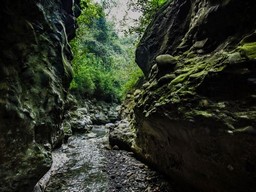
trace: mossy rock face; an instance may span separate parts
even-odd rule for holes
[[[249,42],[251,43],[246,43],[239,47],[239,48],[242,53],[243,54],[249,59],[251,59],[256,60],[256,42]]]
[[[0,20],[3,25],[0,32],[1,39],[0,43],[1,47],[0,64],[0,171],[0,191],[5,192],[25,192],[32,191],[35,184],[47,171],[51,165],[51,150],[62,142],[64,136],[61,124],[63,119],[68,86],[71,79],[71,67],[70,60],[72,55],[70,49],[67,39],[69,39],[74,35],[75,27],[75,21],[69,19],[74,18],[72,1],[51,1],[44,2],[26,1],[26,3],[16,0],[13,1],[5,1],[1,3],[2,9],[0,13]]]
[[[172,81],[172,80],[176,78],[176,75],[174,74],[168,74],[162,77],[158,80],[158,85],[162,85],[167,84],[167,83]]]
[[[256,177],[256,157],[255,153],[256,143],[255,131],[256,117],[256,85],[255,75],[256,37],[255,33],[256,27],[256,5],[254,1],[191,1],[187,0],[183,1],[174,0],[159,11],[154,20],[149,26],[139,44],[138,49],[146,48],[149,52],[142,52],[135,57],[148,57],[143,61],[144,68],[154,68],[157,62],[157,70],[152,70],[148,77],[148,85],[141,88],[141,93],[136,96],[134,111],[135,122],[133,124],[136,129],[136,145],[141,156],[155,165],[171,177],[183,183],[191,192],[191,185],[196,191],[215,192],[223,192],[230,191],[239,192],[244,191],[255,192],[256,188],[254,181]],[[166,66],[172,63],[174,67],[171,71],[160,69],[161,62]],[[168,52],[167,62],[154,58]],[[137,59],[139,66],[141,60]]]

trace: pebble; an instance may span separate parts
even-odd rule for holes
[[[144,192],[142,191],[149,192],[174,192],[170,183],[165,180],[163,175],[157,172],[150,169],[144,164],[139,161],[135,158],[133,153],[122,150],[106,150],[105,152],[106,160],[107,158],[106,167],[107,171],[110,178],[108,192],[112,191],[125,192]]]
[[[63,147],[54,152],[54,165],[49,172],[49,180],[45,184],[45,192],[51,192],[64,191],[69,192],[74,191],[85,192],[89,191],[102,192],[152,192],[175,192],[169,182],[159,173],[150,169],[147,165],[137,160],[133,152],[129,152],[122,150],[116,145],[111,149],[108,142],[107,132],[104,126],[96,126],[94,125],[90,132],[83,135],[76,135],[72,136],[67,140],[67,144],[62,146]],[[113,125],[109,124],[110,128]]]

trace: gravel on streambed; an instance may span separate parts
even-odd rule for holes
[[[106,171],[109,177],[109,187],[108,192],[175,192],[174,186],[173,182],[172,184],[168,183],[164,176],[157,172],[152,170],[146,165],[141,162],[135,158],[133,153],[122,150],[109,150],[105,151],[106,163]]]
[[[64,144],[58,149],[53,152],[53,166],[43,178],[39,182],[34,192],[116,192],[178,192],[177,187],[172,183],[167,182],[164,176],[156,171],[152,170],[148,166],[136,159],[132,152],[121,150],[115,145],[112,149],[109,145],[105,126],[94,126],[91,132],[84,134],[79,134],[71,136],[66,144]]]

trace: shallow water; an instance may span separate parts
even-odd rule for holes
[[[88,191],[93,192],[102,192],[106,191],[108,184],[108,178],[107,174],[104,170],[104,164],[106,163],[106,159],[101,151],[104,143],[108,139],[105,137],[106,133],[106,129],[102,126],[95,126],[90,133],[82,135],[74,135],[69,138],[67,144],[63,144],[62,147],[54,151],[52,155],[53,159],[53,163],[51,168],[49,172],[45,175],[43,179],[40,181],[42,185],[46,185],[45,192],[84,192]]]
[[[62,145],[59,149],[55,150],[52,155],[53,159],[53,163],[50,170],[39,182],[34,192],[115,192],[163,192],[177,192],[165,179],[162,175],[152,170],[146,165],[136,159],[135,158],[133,153],[121,150],[109,150],[108,143],[108,129],[104,126],[97,126],[95,125],[90,132],[82,135],[74,135],[69,138],[67,143]]]

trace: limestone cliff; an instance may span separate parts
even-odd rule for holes
[[[0,21],[1,25],[0,36],[0,44],[1,48],[0,55],[0,191],[4,192],[9,191],[13,191],[25,192],[32,191],[33,187],[43,174],[48,170],[51,165],[51,156],[50,152],[53,147],[60,143],[63,138],[63,133],[61,125],[68,86],[72,76],[72,71],[70,63],[72,57],[68,41],[75,35],[75,23],[74,18],[79,14],[78,1],[44,0],[15,0],[1,2]]]
[[[256,191],[255,181],[256,177],[256,62],[256,2],[252,0],[243,1],[239,0],[174,0],[163,7],[149,26],[141,40],[136,52],[136,61],[148,79],[134,97],[136,105],[134,106],[135,116],[136,141],[134,146],[138,153],[173,178],[196,188],[196,191],[213,192],[241,192],[245,191],[250,192]]]

